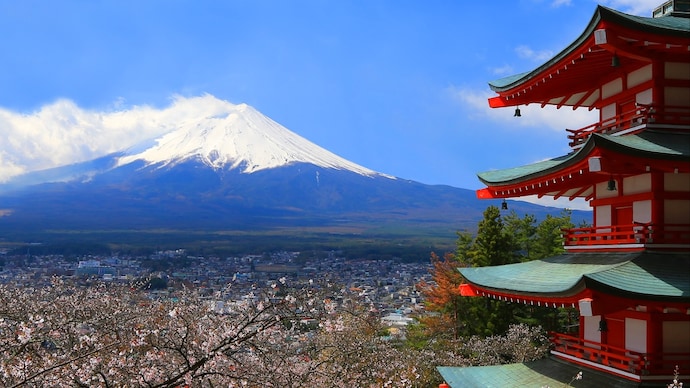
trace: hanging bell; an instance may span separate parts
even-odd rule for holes
[[[616,181],[612,178],[608,181],[607,186],[607,190],[610,191],[615,191],[617,190],[616,185]]]

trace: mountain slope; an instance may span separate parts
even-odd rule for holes
[[[366,176],[383,175],[344,159],[306,140],[245,104],[231,106],[228,113],[181,123],[178,129],[156,140],[157,144],[139,153],[127,155],[120,158],[118,164],[122,166],[141,159],[150,165],[166,166],[196,159],[215,169],[241,169],[242,172],[247,173],[299,163],[307,163],[326,168],[352,171]]]
[[[438,185],[432,186],[384,175],[350,162],[304,139],[264,116],[249,106],[228,104],[224,113],[208,117],[192,117],[182,120],[177,128],[161,137],[135,148],[91,161],[20,176],[0,187],[0,232],[74,230],[251,230],[317,228],[326,230],[348,226],[363,233],[382,229],[405,229],[408,234],[443,233],[454,240],[456,230],[473,229],[490,203],[476,199],[473,191]],[[511,202],[511,208],[521,214],[533,214],[542,219],[547,214],[558,214],[560,210],[519,202]]]

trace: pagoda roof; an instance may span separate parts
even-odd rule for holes
[[[545,259],[500,266],[461,268],[459,270],[467,282],[476,290],[490,295],[511,296],[528,300],[535,298],[551,298],[558,303],[566,302],[570,303],[584,295],[584,291],[598,291],[609,295],[644,300],[660,300],[684,303],[690,302],[690,258],[687,254],[644,251],[631,253],[613,252],[605,253],[568,253]]]
[[[611,174],[626,175],[645,172],[653,167],[658,170],[685,172],[690,172],[690,132],[668,132],[647,130],[637,134],[621,136],[593,133],[587,140],[583,146],[576,151],[566,155],[528,165],[479,173],[478,178],[489,187],[477,191],[478,198],[496,198],[529,195],[548,195],[588,196],[593,192],[592,185],[608,179]],[[607,159],[602,171],[590,171],[589,157],[601,157]]]
[[[684,17],[668,16],[653,18],[630,15],[602,6],[598,6],[588,25],[576,40],[555,56],[534,70],[513,75],[489,82],[489,87],[500,95],[489,99],[490,107],[514,106],[535,103],[577,107],[582,106],[593,108],[601,106],[602,98],[599,94],[598,87],[611,79],[614,72],[629,72],[640,68],[661,57],[669,61],[687,62],[687,54],[690,49],[690,20]],[[611,68],[612,59],[614,55],[620,58],[621,67]]]
[[[627,388],[639,387],[640,383],[608,374],[603,372],[562,361],[553,357],[550,357],[523,363],[465,367],[457,367],[439,366],[437,369],[446,383],[453,387],[517,387],[570,386],[573,382],[573,377],[585,369],[584,376],[589,386]]]

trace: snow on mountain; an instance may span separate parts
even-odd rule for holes
[[[156,139],[153,145],[140,152],[131,150],[118,160],[118,166],[126,165],[135,161],[142,160],[148,165],[169,166],[192,160],[198,160],[215,169],[233,169],[240,168],[242,172],[247,173],[298,163],[310,163],[321,167],[342,170],[347,170],[366,176],[381,176],[392,177],[374,171],[349,161],[305,139],[265,116],[247,104],[234,105],[227,103],[228,107],[224,113],[204,118],[187,120],[180,123],[178,128]]]

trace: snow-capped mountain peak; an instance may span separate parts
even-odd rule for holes
[[[156,139],[153,146],[147,148],[140,152],[131,151],[119,159],[118,165],[122,166],[141,159],[149,165],[167,166],[191,160],[198,160],[215,169],[230,169],[241,168],[245,174],[295,163],[310,163],[321,167],[342,170],[348,170],[366,176],[383,175],[347,160],[307,140],[265,116],[247,104],[234,105],[227,102],[227,108],[211,117],[197,118],[182,121],[178,128]]]

